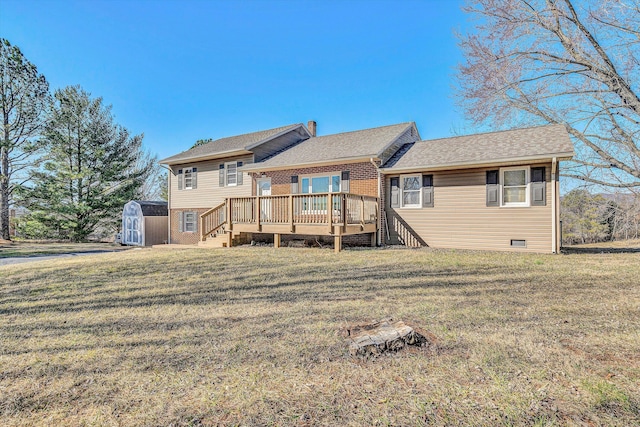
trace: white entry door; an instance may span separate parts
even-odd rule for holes
[[[257,181],[257,190],[258,196],[271,196],[271,178],[259,178]],[[260,201],[260,205],[261,222],[271,222],[271,199],[264,199]]]

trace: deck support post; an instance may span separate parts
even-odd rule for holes
[[[226,235],[226,244],[227,248],[228,248],[232,247],[233,239],[233,237],[232,232],[227,232]]]
[[[255,201],[255,211],[254,217],[256,222],[257,230],[259,233],[261,230],[261,211],[260,196],[256,196]]]
[[[332,222],[333,216],[333,198],[331,192],[327,197],[327,216],[328,230],[329,234],[333,234],[333,226]]]
[[[292,196],[290,193],[288,202],[289,208],[289,218],[290,232],[293,233],[294,231],[294,209],[293,194]]]
[[[342,249],[342,235],[338,235],[340,234],[334,236],[334,251],[335,253],[339,253]]]
[[[281,244],[281,234],[277,233],[275,234],[274,235],[274,248],[280,248]]]
[[[374,232],[372,233],[371,234],[371,247],[376,247],[377,243],[377,234],[378,233]]]

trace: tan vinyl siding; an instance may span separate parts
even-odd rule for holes
[[[551,183],[551,164],[545,164],[547,206],[517,207],[486,207],[486,168],[438,172],[433,172],[434,188],[434,207],[413,209],[407,208],[390,209],[387,201],[386,206],[391,238],[389,243],[395,244],[403,243],[412,246],[426,245],[438,248],[448,248],[529,251],[534,252],[551,252],[552,238]],[[526,248],[515,248],[510,246],[510,240],[526,240]],[[390,175],[385,177],[385,189],[390,189]]]
[[[145,246],[149,246],[153,245],[162,244],[168,241],[168,216],[151,216],[144,218],[145,223],[144,227],[145,233],[144,240]]]
[[[171,167],[170,181],[170,198],[169,209],[212,208],[223,202],[225,198],[251,196],[252,192],[252,182],[251,177],[248,173],[243,173],[243,185],[219,187],[219,164],[234,161],[241,161],[246,165],[253,162],[253,155],[246,155],[220,159],[189,163],[177,165]],[[177,170],[197,166],[197,189],[178,190]]]

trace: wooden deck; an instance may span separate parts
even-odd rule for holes
[[[222,204],[202,214],[200,218],[201,242],[214,233],[227,232],[229,242],[227,246],[231,246],[231,234],[241,232],[274,234],[274,246],[279,247],[281,234],[317,235],[334,236],[336,252],[340,250],[342,245],[342,236],[358,234],[377,233],[379,229],[379,200],[375,197],[346,193],[322,193],[318,194],[304,194],[229,198]]]

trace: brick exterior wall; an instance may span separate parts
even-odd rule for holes
[[[300,177],[307,175],[311,175],[336,172],[350,171],[350,193],[378,197],[378,173],[376,168],[369,162],[360,162],[341,165],[325,166],[293,169],[280,171],[275,171],[265,172],[265,177],[271,177],[271,195],[285,195],[291,193],[291,176],[296,175]],[[253,174],[253,193],[255,196],[256,180],[260,176]],[[299,179],[299,186],[301,184]]]
[[[171,209],[170,212],[170,243],[175,244],[196,244],[200,241],[199,219],[198,222],[198,228],[196,232],[179,232],[179,212],[196,212],[198,216],[210,209],[211,208],[194,208],[192,209]]]

